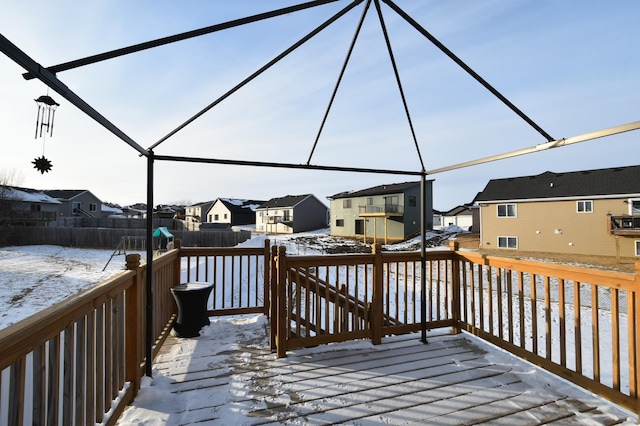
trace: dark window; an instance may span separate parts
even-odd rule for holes
[[[336,227],[344,227],[344,219],[336,219]]]

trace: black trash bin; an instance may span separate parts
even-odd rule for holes
[[[177,304],[178,312],[176,320],[173,325],[173,335],[180,337],[197,337],[202,327],[210,324],[208,314],[207,303],[214,284],[205,282],[190,282],[171,287],[171,291]]]

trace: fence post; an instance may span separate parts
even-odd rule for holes
[[[181,283],[181,267],[182,251],[181,253],[182,245],[182,240],[177,238],[174,242],[174,248],[178,250],[178,255],[173,265],[173,270],[172,285],[177,285]],[[177,307],[176,310],[177,312]]]
[[[289,328],[287,310],[287,301],[286,297],[287,291],[287,286],[286,277],[287,273],[286,248],[283,246],[278,247],[277,266],[277,295],[276,308],[277,314],[274,319],[275,319],[277,323],[276,327],[277,331],[276,338],[276,346],[277,358],[286,357],[286,348],[288,328]]]
[[[126,289],[125,306],[125,311],[126,315],[125,320],[126,325],[125,330],[125,346],[126,350],[125,357],[125,380],[131,383],[134,398],[139,389],[141,373],[140,367],[142,360],[142,348],[140,342],[144,341],[142,313],[143,306],[142,301],[142,287],[144,283],[141,272],[140,261],[141,258],[139,254],[128,254],[126,257],[126,269],[135,272],[132,285]]]
[[[270,314],[271,305],[270,284],[271,262],[270,252],[271,254],[270,240],[266,238],[264,243],[263,262],[263,314],[269,318]]]
[[[277,262],[278,246],[271,246],[271,254],[269,268],[270,266],[270,295],[271,293],[270,302],[270,332],[271,350],[276,351],[276,342],[278,318],[277,305],[278,307],[278,275]]]
[[[454,240],[449,241],[449,248],[452,252],[451,271],[451,279],[452,293],[451,297],[452,309],[452,317],[454,324],[452,327],[452,334],[459,334],[461,331],[460,325],[461,311],[462,307],[460,301],[461,300],[460,293],[460,264],[457,252],[459,249],[459,242]]]
[[[373,288],[371,312],[371,338],[374,345],[380,344],[382,337],[383,315],[383,302],[384,298],[383,291],[383,273],[382,250],[381,244],[376,243],[372,245],[373,263]]]

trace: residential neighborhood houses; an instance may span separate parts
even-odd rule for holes
[[[640,256],[640,166],[621,167],[556,173],[547,171],[538,175],[491,179],[471,202],[456,206],[446,212],[433,209],[433,180],[425,181],[425,216],[431,219],[425,228],[437,230],[454,227],[462,231],[479,233],[478,249],[630,257]],[[266,201],[222,197],[188,206],[160,205],[154,209],[154,217],[172,219],[182,224],[182,230],[227,230],[238,226],[248,228],[254,232],[271,234],[304,232],[328,227],[332,236],[389,244],[408,239],[420,233],[420,181],[385,184],[363,189],[351,189],[328,196],[330,208],[313,194],[279,196]],[[145,218],[147,207],[143,204],[122,207],[105,203],[89,190],[39,190],[0,185],[0,223],[24,226],[77,226],[74,221],[83,218]]]
[[[480,249],[491,249],[630,257],[640,256],[640,166],[625,167],[558,173],[548,171],[537,175],[491,180],[473,201],[479,206],[480,228]]]
[[[326,227],[329,215],[329,208],[312,194],[306,194],[304,195],[289,195],[282,197],[273,198],[269,200],[256,209],[256,231],[270,233],[283,233],[287,234],[314,230]]]

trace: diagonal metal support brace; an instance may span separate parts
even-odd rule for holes
[[[53,74],[34,60],[1,34],[0,35],[0,50],[7,56],[19,65],[34,75],[44,83],[86,114],[119,138],[139,152],[144,157],[148,152],[83,100],[64,84]]]
[[[79,59],[56,65],[46,68],[51,72],[55,74],[62,71],[65,71],[133,53],[188,39],[239,26],[254,22],[271,18],[290,13],[325,4],[334,2],[339,0],[315,0],[304,3],[231,21],[173,35],[125,47]],[[31,71],[22,75],[25,79],[29,80],[35,77]]]
[[[382,0],[392,9],[419,32],[476,80],[514,112],[549,141],[553,141],[555,139],[546,132],[518,108],[465,63],[416,21],[400,8],[392,0]]]

